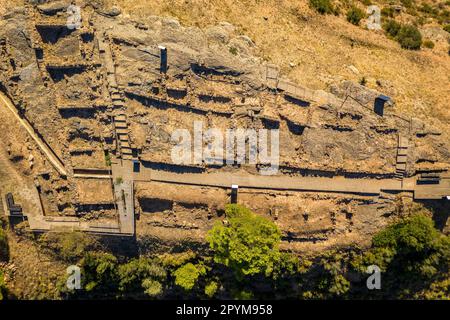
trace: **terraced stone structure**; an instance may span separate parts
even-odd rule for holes
[[[418,119],[396,114],[394,100],[350,81],[330,87],[330,92],[314,90],[298,85],[283,76],[280,68],[258,57],[258,48],[248,37],[238,34],[233,26],[225,22],[205,30],[181,26],[177,20],[153,16],[139,22],[121,15],[119,8],[79,1],[73,3],[81,8],[81,28],[71,30],[67,25],[69,1],[48,1],[41,5],[30,1],[25,8],[18,8],[0,19],[0,66],[1,112],[12,114],[18,119],[17,130],[26,130],[32,141],[30,151],[24,151],[20,161],[26,161],[30,152],[36,159],[27,172],[35,181],[39,207],[26,213],[31,229],[38,232],[68,228],[103,234],[148,236],[175,241],[186,239],[202,241],[204,234],[222,214],[224,205],[230,202],[232,184],[239,186],[238,202],[276,221],[284,235],[284,245],[292,250],[362,241],[384,224],[400,198],[441,200],[450,194],[450,148],[448,133],[440,133]],[[280,129],[280,169],[277,175],[263,176],[259,174],[264,164],[174,165],[171,159],[171,134],[178,128],[192,130],[194,121],[202,121],[205,129],[211,128]],[[12,132],[4,138],[13,146],[18,143]]]

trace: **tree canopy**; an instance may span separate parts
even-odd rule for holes
[[[273,271],[275,265],[280,258],[280,253],[278,248],[281,238],[281,234],[277,226],[271,221],[255,214],[245,207],[234,204],[226,206],[226,224],[218,223],[210,230],[207,238],[210,244],[210,248],[214,251],[214,262],[223,264],[232,269],[239,275],[252,275],[259,274],[270,275]]]

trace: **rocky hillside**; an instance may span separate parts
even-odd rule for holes
[[[444,31],[437,20],[419,10],[411,10],[397,0],[403,11],[395,18],[400,21],[415,23],[421,17],[427,17],[419,27],[424,39],[430,39],[436,44],[433,49],[423,48],[418,51],[403,50],[396,41],[389,39],[383,31],[369,31],[364,28],[365,22],[361,21],[358,27],[346,21],[346,11],[352,1],[335,2],[335,6],[341,7],[339,15],[322,15],[310,8],[308,0],[293,1],[219,0],[206,1],[194,0],[178,0],[164,1],[160,0],[140,1],[116,0],[111,2],[120,6],[125,14],[142,17],[153,15],[173,16],[180,20],[182,25],[204,27],[226,21],[238,27],[240,32],[249,36],[259,49],[261,55],[267,60],[283,67],[283,72],[298,83],[317,89],[325,89],[344,79],[360,81],[364,78],[367,86],[384,92],[394,97],[399,111],[431,120],[440,126],[448,126],[450,119],[450,112],[447,106],[450,93],[450,58],[448,51],[450,34]],[[355,5],[365,10],[367,5],[353,0]],[[379,1],[380,8],[389,7],[388,1]],[[449,10],[449,5],[442,3],[444,10]],[[422,3],[418,2],[416,6],[420,8]],[[388,19],[382,15],[382,22]]]

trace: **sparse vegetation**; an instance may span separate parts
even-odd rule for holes
[[[123,182],[123,178],[121,177],[117,177],[115,180],[115,184],[118,185],[122,184]]]
[[[99,244],[93,236],[82,232],[63,232],[59,233],[46,233],[39,238],[39,243],[43,249],[55,255],[64,261],[71,262],[77,262],[86,252],[99,248]]]
[[[355,25],[359,25],[360,21],[365,17],[365,13],[359,8],[355,6],[354,6],[350,8],[347,13],[347,21]]]

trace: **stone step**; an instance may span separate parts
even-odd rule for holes
[[[397,158],[397,163],[406,163],[407,161],[407,156],[405,155],[398,155]]]
[[[126,122],[120,122],[116,121],[115,124],[116,131],[118,129],[127,129],[127,127],[128,127]]]

